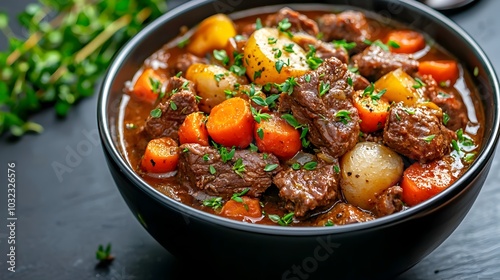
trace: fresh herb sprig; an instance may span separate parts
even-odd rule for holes
[[[111,243],[108,243],[106,247],[102,246],[104,245],[100,245],[99,244],[98,249],[96,252],[96,258],[99,262],[103,264],[112,262],[114,260],[114,256],[111,255]]]
[[[10,30],[8,14],[0,12],[0,28],[8,40],[8,46],[0,51],[0,135],[8,132],[15,136],[21,136],[28,131],[40,132],[44,129],[38,124],[28,121],[31,115],[43,107],[54,106],[57,116],[66,116],[73,105],[83,98],[93,95],[96,83],[107,68],[111,60],[121,46],[142,28],[144,24],[158,17],[166,11],[166,2],[162,0],[136,0],[114,1],[74,0],[61,1],[57,0],[39,0],[39,3],[28,5],[25,10],[17,16],[20,25],[26,30],[27,38],[18,37]]]

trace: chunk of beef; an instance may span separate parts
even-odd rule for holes
[[[454,88],[450,88],[444,89],[438,86],[437,82],[429,75],[425,75],[420,77],[420,78],[425,85],[422,89],[425,97],[440,107],[444,112],[448,114],[449,118],[448,122],[446,123],[446,127],[454,131],[464,127],[467,124],[468,120],[466,108],[463,103],[459,94]]]
[[[370,84],[370,83],[367,79],[362,76],[358,74],[354,73],[351,72],[350,75],[352,81],[353,89],[356,91],[362,90],[363,92]]]
[[[426,106],[405,107],[399,102],[397,105],[391,108],[388,119],[385,126],[383,135],[384,143],[395,151],[412,159],[422,162],[428,162],[442,157],[450,152],[451,145],[451,140],[456,138],[456,134],[444,126],[442,122],[442,111],[438,109],[432,109]]]
[[[283,20],[287,18],[291,25],[291,26],[288,30],[295,32],[304,32],[314,36],[316,36],[319,32],[318,26],[316,22],[305,15],[293,10],[289,8],[283,8],[276,13],[268,16],[265,21],[264,26],[275,27]]]
[[[171,74],[174,75],[180,72],[186,73],[188,68],[193,64],[196,63],[208,64],[209,63],[207,59],[206,58],[202,58],[192,54],[188,53],[184,53],[177,57],[175,61],[173,66],[173,70]]]
[[[403,190],[401,187],[396,185],[388,188],[383,192],[377,196],[375,206],[373,212],[379,217],[389,215],[402,210],[403,208],[403,203],[401,198]]]
[[[198,144],[184,144],[180,146],[182,152],[180,156],[177,175],[181,184],[195,191],[201,190],[210,195],[220,196],[225,198],[229,198],[235,193],[241,192],[248,188],[250,190],[245,194],[252,197],[258,197],[271,185],[273,176],[280,171],[279,161],[274,155],[270,154],[266,156],[260,153],[252,152],[248,150],[236,150],[232,158],[224,162],[219,151],[213,147],[206,146],[202,146]],[[271,171],[264,171],[267,164],[278,164],[277,168]],[[239,170],[237,163],[241,158],[241,164]],[[209,172],[212,166],[215,173]]]
[[[309,141],[324,152],[336,158],[342,155],[353,147],[357,142],[359,131],[359,117],[357,112],[350,99],[353,93],[353,89],[348,83],[349,72],[346,65],[336,58],[332,57],[324,61],[316,70],[308,72],[307,74],[298,78],[298,86],[295,86],[291,95],[284,96],[280,100],[285,108],[290,108],[293,115],[299,123],[307,125],[309,131],[307,136]]]
[[[367,212],[365,212],[354,206],[350,204],[339,202],[328,212],[320,215],[316,219],[315,224],[316,226],[335,225],[344,225],[348,224],[359,223],[374,220],[375,216]]]
[[[307,170],[303,169],[295,170],[290,167],[280,172],[274,177],[273,182],[279,189],[279,196],[285,200],[287,209],[294,212],[295,217],[304,217],[308,212],[312,210],[325,208],[331,206],[337,200],[339,181],[339,175],[335,172],[333,164],[327,164],[321,163],[313,170]]]
[[[386,51],[376,44],[373,44],[362,52],[353,56],[352,59],[354,66],[358,68],[360,74],[372,81],[376,80],[388,73],[399,68],[411,75],[417,72],[419,64],[417,60],[414,59],[412,55],[392,53],[388,51]]]
[[[358,53],[367,47],[365,41],[371,39],[370,32],[370,27],[363,13],[355,11],[345,11],[338,14],[326,14],[318,18],[318,24],[320,32],[322,32],[324,41],[340,40],[344,39],[348,42],[355,42],[356,46],[351,51],[351,53]]]
[[[315,37],[305,34],[296,34],[293,39],[297,44],[305,50],[309,51],[312,45],[316,51],[316,56],[324,60],[331,57],[335,57],[344,63],[347,63],[349,58],[347,51],[341,47],[334,47],[334,45],[317,39]]]
[[[159,117],[149,115],[146,120],[144,129],[151,138],[157,138],[165,136],[170,137],[176,140],[178,139],[177,131],[187,115],[191,113],[199,110],[197,104],[195,96],[196,94],[193,83],[183,78],[173,77],[169,79],[165,96],[160,101],[156,106],[154,110],[162,111]]]

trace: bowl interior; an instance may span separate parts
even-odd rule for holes
[[[104,147],[121,170],[140,188],[154,199],[192,218],[208,220],[224,226],[276,235],[303,235],[323,233],[344,232],[400,222],[415,215],[437,208],[451,198],[458,195],[462,190],[487,164],[493,155],[499,134],[499,88],[497,78],[489,61],[479,46],[460,28],[446,17],[415,1],[320,1],[316,4],[299,4],[301,1],[258,1],[192,1],[172,10],[149,25],[124,46],[112,63],[103,82],[99,98],[98,121]],[[477,67],[480,74],[473,78],[483,104],[485,117],[483,145],[475,163],[455,184],[440,194],[419,205],[398,213],[369,222],[339,227],[314,228],[305,228],[271,227],[238,222],[212,215],[186,206],[165,196],[148,185],[134,172],[120,152],[120,141],[118,133],[117,122],[125,82],[130,80],[145,59],[177,35],[182,26],[193,27],[203,19],[215,13],[227,13],[236,18],[249,13],[258,13],[275,11],[285,5],[298,10],[320,10],[341,11],[347,9],[355,9],[362,10],[373,16],[398,21],[427,34],[456,57],[464,67],[470,71]],[[250,11],[240,12],[255,7],[261,7]]]

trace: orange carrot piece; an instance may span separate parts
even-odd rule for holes
[[[271,118],[267,120],[263,120],[255,125],[254,136],[256,144],[260,151],[264,153],[272,153],[282,160],[286,160],[291,158],[302,148],[302,144],[299,131],[292,126],[284,119],[271,113]]]
[[[153,69],[149,68],[144,70],[140,76],[137,79],[131,91],[138,99],[148,102],[153,103],[156,101],[161,90],[162,85],[165,80],[156,72]]]
[[[408,167],[404,172],[401,184],[403,191],[402,199],[407,205],[412,206],[416,205],[432,197],[441,192],[451,185],[456,179],[451,170],[451,164],[447,161],[442,159],[430,163],[422,164],[417,162]]]
[[[226,202],[223,207],[221,211],[221,216],[229,217],[234,219],[243,220],[245,217],[258,218],[262,216],[262,211],[259,199],[246,196],[241,196],[242,202],[239,202],[232,199]]]
[[[141,167],[143,171],[154,173],[164,173],[176,170],[179,157],[179,149],[176,141],[171,138],[167,137],[151,139],[147,145],[147,146],[143,156],[141,160]]]
[[[180,144],[191,143],[197,143],[204,146],[209,146],[209,138],[207,129],[205,124],[206,116],[201,112],[194,112],[185,117],[184,121],[179,128],[178,132],[179,140]]]
[[[388,44],[391,40],[399,45],[398,49],[389,45],[391,52],[398,53],[402,53],[409,54],[414,53],[425,48],[426,44],[424,36],[420,33],[415,31],[409,30],[396,30],[389,33],[387,37],[387,42]]]
[[[253,139],[254,119],[248,101],[238,97],[234,97],[224,101],[212,108],[211,112],[206,123],[207,130],[209,135],[214,141],[227,147],[235,146],[239,148],[247,148]]]
[[[361,120],[360,124],[360,128],[362,132],[367,133],[371,133],[383,129],[387,118],[388,117],[390,105],[388,101],[382,97],[381,99],[376,100],[372,100],[372,97],[368,95],[363,96],[363,91],[359,91],[354,94],[353,102],[355,107],[358,111],[358,114]]]
[[[424,61],[420,62],[419,67],[418,73],[421,75],[430,75],[439,83],[449,83],[449,85],[453,85],[459,77],[459,69],[456,61],[450,60],[437,60],[435,61]]]

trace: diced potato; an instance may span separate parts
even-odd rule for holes
[[[226,46],[228,39],[235,36],[236,32],[233,21],[227,16],[223,14],[217,14],[207,18],[201,22],[194,33],[190,38],[187,47],[188,51],[200,57],[204,57],[206,53],[211,52],[216,49],[222,49]]]
[[[234,91],[234,84],[244,84],[247,82],[245,78],[237,75],[220,66],[195,63],[189,67],[186,73],[186,78],[194,82],[197,93],[201,98],[198,105],[201,111],[206,113],[210,113],[211,109],[218,104],[226,100],[225,90]]]
[[[341,171],[341,188],[345,198],[350,203],[366,210],[372,210],[373,205],[377,195],[381,194],[384,190],[396,184],[402,178],[404,166],[402,159],[397,153],[386,147],[380,144],[372,142],[360,142],[350,151],[345,154],[341,159],[340,165]]]
[[[420,99],[420,95],[414,87],[417,83],[414,79],[400,68],[388,73],[375,82],[374,86],[377,90],[381,90],[386,89],[384,96],[386,98],[391,102],[402,102],[408,106],[416,104]]]
[[[306,61],[306,52],[300,46],[295,43],[285,34],[281,33],[276,28],[261,28],[253,33],[248,40],[244,49],[244,64],[247,70],[248,77],[254,82],[259,84],[274,83],[283,83],[287,78],[300,76],[304,74],[310,69]],[[287,46],[292,46],[293,52],[286,51]]]

